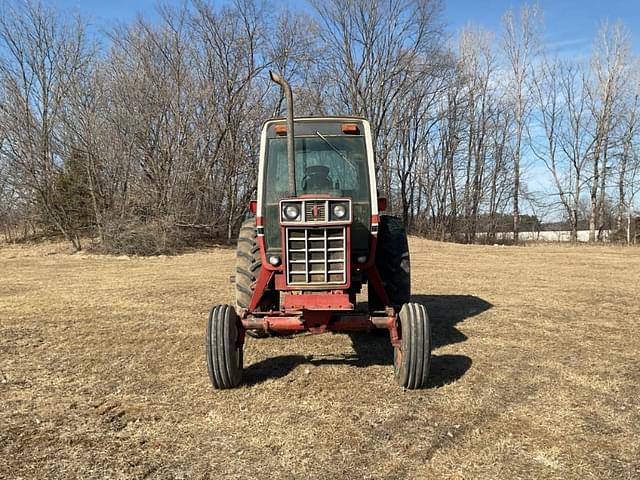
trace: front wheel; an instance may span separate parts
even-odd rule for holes
[[[399,313],[400,329],[400,348],[396,347],[394,351],[394,371],[396,380],[400,386],[409,389],[418,389],[426,386],[429,373],[431,358],[431,333],[428,315],[424,306],[417,303],[405,303]]]
[[[206,357],[209,377],[215,389],[226,389],[233,388],[239,385],[242,376],[243,356],[242,344],[240,336],[242,328],[234,308],[229,305],[217,305],[212,308],[208,318],[206,330]]]

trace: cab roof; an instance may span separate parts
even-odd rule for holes
[[[312,116],[294,117],[294,121],[343,121],[368,121],[365,117],[356,115],[336,116],[324,115],[326,116]],[[281,122],[286,121],[286,117],[273,117],[265,121],[265,123],[277,122]]]

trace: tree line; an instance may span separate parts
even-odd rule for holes
[[[577,238],[578,226],[587,220],[593,242],[607,229],[621,230],[630,223],[640,184],[640,163],[637,152],[640,69],[623,25],[602,25],[589,58],[565,58],[545,47],[540,8],[527,5],[504,14],[500,31],[490,32],[470,25],[454,36],[447,34],[439,0],[312,0],[305,11],[276,10],[256,0],[240,0],[220,5],[201,0],[190,0],[177,6],[161,5],[156,22],[140,17],[100,35],[91,29],[87,20],[31,1],[5,7],[0,16],[0,224],[8,241],[39,234],[61,234],[79,250],[86,240],[107,252],[166,253],[204,239],[233,239],[256,190],[259,130],[265,119],[283,114],[284,100],[279,89],[269,82],[267,70],[277,71],[293,84],[297,115],[354,114],[368,118],[372,126],[380,191],[389,199],[390,208],[414,233],[445,240],[491,241],[508,226],[517,242],[518,232],[545,217],[562,218]],[[526,175],[534,162],[544,166],[551,192],[529,192]]]

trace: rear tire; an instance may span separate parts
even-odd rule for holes
[[[255,218],[248,218],[242,223],[239,234],[236,255],[236,304],[239,309],[245,309],[249,307],[256,282],[262,266],[259,247],[257,241]]]
[[[242,377],[243,355],[242,345],[238,342],[242,328],[234,308],[229,305],[217,305],[212,308],[208,318],[206,332],[206,355],[208,372],[212,385],[217,389],[228,389],[238,386]]]
[[[260,254],[260,250],[257,240],[255,218],[248,218],[242,223],[239,234],[236,255],[236,305],[238,309],[246,309],[249,307],[258,276],[262,267],[262,262]],[[263,338],[268,336],[268,333],[258,330],[248,330],[247,334],[255,338]]]
[[[431,332],[429,318],[424,306],[417,303],[406,303],[402,308],[399,314],[401,348],[394,348],[394,372],[396,380],[400,386],[409,389],[418,389],[426,386],[429,374],[431,359]]]
[[[404,304],[410,301],[411,294],[410,261],[408,242],[405,228],[399,217],[384,215],[380,217],[375,263],[391,305],[398,311]],[[369,296],[370,311],[383,309],[385,306],[370,284],[368,288]]]

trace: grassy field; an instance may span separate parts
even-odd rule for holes
[[[425,304],[432,319],[435,348],[429,389],[406,392],[394,385],[389,342],[383,335],[303,335],[292,338],[248,339],[245,348],[245,385],[234,391],[213,391],[207,378],[203,342],[206,313],[212,303],[233,302],[233,289],[228,280],[234,269],[234,250],[220,248],[173,257],[135,258],[70,254],[62,244],[0,248],[0,478],[399,478],[505,479],[520,478],[640,478],[640,249],[556,246],[502,247],[452,245],[415,239],[411,240],[414,298]]]

